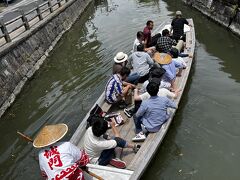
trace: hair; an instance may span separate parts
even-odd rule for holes
[[[173,58],[178,58],[179,54],[178,49],[174,48],[172,48],[169,53],[171,54]]]
[[[144,46],[141,42],[137,47],[137,51],[144,51]]]
[[[125,76],[129,76],[130,72],[131,72],[130,69],[124,66],[124,68],[123,66],[120,72],[121,77],[122,76],[127,75]]]
[[[157,96],[159,89],[159,84],[158,84],[154,82],[149,82],[149,83],[146,88],[148,93],[152,96]]]
[[[152,23],[154,22],[152,20],[148,20],[146,24],[148,26]]]
[[[108,128],[108,122],[103,119],[105,118],[100,117],[96,117],[95,121],[93,123],[92,127],[92,131],[94,135],[95,136],[99,137],[104,134],[105,134]]]
[[[144,35],[142,31],[138,31],[137,34],[137,38],[140,38],[144,36]]]
[[[162,36],[165,36],[169,34],[169,30],[168,29],[164,29],[162,32]]]

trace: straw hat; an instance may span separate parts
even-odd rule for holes
[[[162,64],[162,65],[171,63],[172,59],[172,58],[169,54],[165,53],[162,53],[156,52],[153,57],[153,58],[157,63]]]
[[[61,124],[52,125],[48,125],[42,128],[36,137],[33,142],[33,146],[36,148],[40,148],[48,146],[55,143],[56,142],[63,138],[65,134],[66,134],[68,130],[68,126],[65,124],[61,123]]]
[[[128,55],[122,52],[118,52],[116,56],[114,57],[114,61],[117,63],[121,63],[127,60],[128,56]]]

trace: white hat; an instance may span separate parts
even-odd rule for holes
[[[114,61],[117,63],[121,63],[127,60],[128,56],[128,55],[122,52],[118,52],[116,56],[114,57]]]
[[[181,11],[176,11],[176,15],[178,16],[179,14],[181,16],[182,15]]]

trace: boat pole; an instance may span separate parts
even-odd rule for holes
[[[90,171],[86,168],[87,169],[81,169],[90,175],[91,176],[99,180],[105,180],[103,178]],[[17,130],[17,134],[18,134],[24,139],[29,142],[33,143],[33,140],[28,136],[18,131]]]

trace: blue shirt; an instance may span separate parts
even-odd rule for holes
[[[163,80],[169,82],[170,82],[176,78],[176,68],[183,68],[183,65],[181,63],[174,61],[173,61],[169,64],[162,65],[162,69],[163,67],[166,71],[164,75],[163,76]]]
[[[143,125],[144,125],[149,132],[157,132],[161,128],[162,124],[166,122],[168,120],[169,116],[167,113],[167,108],[177,108],[176,104],[173,101],[166,97],[155,96],[151,96],[150,99],[143,101],[141,105],[136,114],[136,116],[139,120],[140,118]]]
[[[117,74],[113,74],[115,75],[112,75],[110,79],[109,79],[105,88],[105,98],[109,103],[113,103],[117,102],[117,97],[122,94],[123,89],[122,88],[123,84],[121,79]]]

